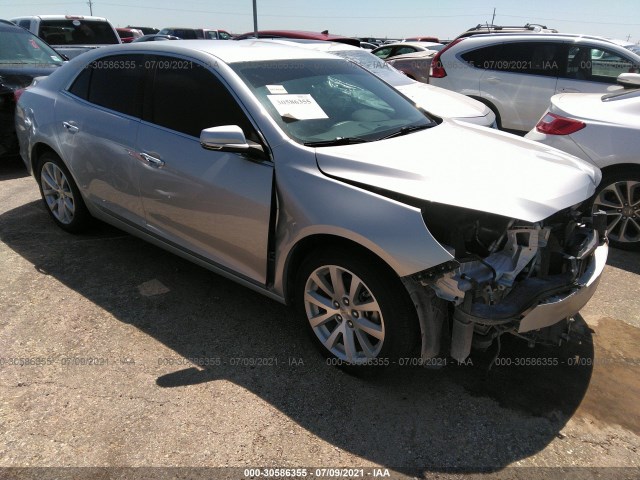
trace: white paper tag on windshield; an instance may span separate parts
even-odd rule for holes
[[[288,93],[284,87],[285,86],[279,85],[266,85],[266,87],[271,94],[286,94]]]
[[[284,95],[267,95],[268,98],[282,117],[300,120],[323,119],[328,117],[312,96],[309,94],[286,94]]]

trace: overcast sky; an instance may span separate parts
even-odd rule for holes
[[[522,25],[528,22],[544,24],[564,32],[600,35],[640,42],[640,0],[626,0],[607,2],[600,0],[538,0],[534,2],[466,0],[317,0],[257,0],[259,29],[294,29],[320,31],[326,29],[333,33],[351,36],[370,36],[396,38],[419,35],[430,35],[450,39],[471,26],[491,21],[495,6],[496,12],[494,23],[504,25]],[[161,27],[200,27],[225,29],[234,33],[243,33],[253,29],[253,0],[93,0],[93,15],[107,17],[116,26],[135,25]],[[0,0],[0,18],[42,14],[89,14],[89,0]]]

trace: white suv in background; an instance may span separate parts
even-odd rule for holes
[[[529,131],[543,114],[554,94],[572,92],[597,93],[620,88],[615,85],[618,74],[637,72],[640,68],[640,57],[630,50],[603,38],[569,34],[535,33],[531,34],[488,34],[456,39],[433,58],[430,84],[465,94],[483,102],[495,112],[500,128],[521,131]]]

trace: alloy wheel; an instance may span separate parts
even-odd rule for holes
[[[42,168],[40,178],[42,189],[44,199],[54,217],[61,223],[67,225],[73,221],[75,213],[75,201],[70,184],[64,172],[55,164],[51,162],[46,162]]]
[[[304,305],[307,317],[313,331],[325,348],[335,357],[352,364],[360,364],[377,357],[381,350],[385,339],[385,327],[380,305],[365,283],[356,275],[347,269],[334,265],[326,265],[315,269],[309,276],[306,282],[304,296]]]

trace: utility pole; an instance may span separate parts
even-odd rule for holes
[[[90,10],[90,15],[93,16],[92,6],[93,2],[92,0],[88,0],[87,5],[89,6]]]
[[[494,23],[494,21],[496,13],[496,9],[494,6],[494,8],[491,24],[492,26]]]
[[[254,27],[254,35],[257,39],[258,37],[258,30],[257,11],[257,3],[256,5],[257,0],[253,0],[253,7]]]

